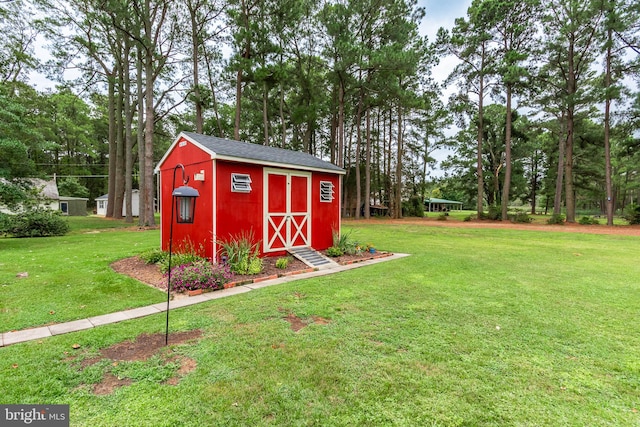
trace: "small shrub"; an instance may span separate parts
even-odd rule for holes
[[[200,260],[189,264],[182,265],[172,268],[171,273],[171,286],[174,291],[179,292],[183,292],[189,290],[203,289],[208,290],[214,290],[223,288],[225,283],[229,282],[233,277],[228,265],[214,265],[208,261],[204,260]]]
[[[633,204],[629,204],[625,209],[626,213],[625,212],[624,218],[628,221],[629,225],[636,225],[640,224],[640,205]]]
[[[289,257],[285,257],[279,258],[276,260],[275,267],[279,269],[286,269],[292,260],[292,258],[288,256]]]
[[[341,234],[337,231],[335,229],[332,233],[333,239],[333,246],[339,248],[343,252],[339,255],[333,255],[338,256],[345,254],[353,255],[357,253],[357,249],[358,245],[351,237],[352,231],[346,232]]]
[[[185,253],[172,253],[171,259],[172,269],[176,266],[188,265],[200,261],[207,261],[204,257],[192,252]],[[169,263],[168,251],[165,256],[158,262],[161,272],[165,273],[168,271]]]
[[[25,212],[19,215],[13,215],[8,219],[6,232],[14,237],[22,238],[23,237],[40,237],[61,236],[66,234],[70,228],[66,220],[64,220],[59,212],[40,208]]]
[[[564,224],[565,220],[565,216],[561,214],[553,214],[547,221],[548,224],[554,225],[561,224],[559,225]]]
[[[144,252],[139,255],[142,260],[147,264],[157,264],[163,261],[168,256],[168,252],[164,252],[159,248],[154,248],[148,250]]]
[[[407,201],[402,202],[402,212],[403,216],[412,217],[424,217],[424,202],[421,198],[416,196],[413,196]]]
[[[491,205],[490,207],[489,205],[489,210],[487,215],[487,219],[492,220],[500,220],[501,218],[501,208],[495,205]]]
[[[583,216],[579,219],[579,223],[583,225],[598,225],[599,223],[599,221],[595,218],[587,216]]]
[[[249,262],[249,266],[247,272],[247,274],[253,275],[258,274],[263,271],[263,261],[261,258],[257,257],[252,259]]]
[[[468,222],[472,221],[473,217],[472,215],[468,215],[463,218],[463,222]]]
[[[525,212],[517,212],[517,213],[513,215],[511,221],[514,223],[531,223],[533,219]]]
[[[344,254],[343,250],[340,247],[334,246],[327,248],[327,255],[331,257],[338,257],[343,255]]]
[[[0,212],[0,235],[8,234],[7,233],[11,223],[11,216],[7,214]]]
[[[448,219],[448,215],[447,213],[443,213],[439,215],[438,214],[437,220],[440,221],[446,221]]]

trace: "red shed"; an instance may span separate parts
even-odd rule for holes
[[[161,237],[163,250],[168,250],[173,172],[176,164],[182,164],[189,179],[188,185],[198,190],[200,196],[196,201],[195,220],[193,224],[173,225],[173,246],[179,248],[188,242],[196,247],[203,246],[206,257],[212,257],[219,251],[216,242],[246,231],[252,231],[255,239],[261,241],[261,250],[264,255],[279,255],[290,249],[306,247],[322,250],[332,246],[333,230],[340,230],[340,192],[343,169],[306,153],[231,140],[182,131],[155,168],[160,181]],[[175,187],[182,185],[182,174],[178,170]]]

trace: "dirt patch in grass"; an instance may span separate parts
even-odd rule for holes
[[[155,333],[157,334],[142,334],[137,337],[135,341],[127,341],[116,344],[101,351],[102,357],[117,361],[141,361],[146,360],[156,354],[165,347],[165,334]],[[168,341],[169,345],[182,344],[188,341],[200,338],[203,332],[199,330],[192,330],[190,331],[180,332],[169,334]]]
[[[101,382],[94,385],[93,388],[93,393],[97,395],[107,395],[113,393],[114,390],[121,387],[131,385],[133,380],[127,378],[121,379],[110,373],[106,373],[103,378]]]
[[[289,313],[289,314],[283,318],[290,323],[291,329],[295,332],[297,332],[309,325],[315,323],[321,325],[326,325],[330,323],[331,320],[317,316],[313,316],[307,319],[302,319],[293,313]]]
[[[165,346],[165,335],[161,333],[156,334],[141,334],[135,340],[118,343],[102,350],[100,356],[84,360],[79,364],[82,370],[105,359],[111,362],[108,366],[113,367],[123,362],[145,361],[156,355],[160,356],[164,365],[171,363],[178,363],[179,367],[173,376],[162,383],[169,385],[177,385],[182,377],[197,368],[197,361],[175,353],[173,349]],[[100,381],[92,386],[93,393],[97,395],[106,395],[121,387],[130,385],[134,382],[131,378],[119,377],[107,370]],[[169,334],[169,345],[183,344],[200,338],[202,334],[201,329]]]

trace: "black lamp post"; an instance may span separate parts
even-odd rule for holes
[[[165,334],[165,345],[168,345],[169,315],[170,292],[171,286],[171,270],[172,248],[172,240],[174,216],[174,208],[177,213],[176,223],[189,224],[194,222],[195,208],[195,202],[200,193],[192,187],[187,186],[189,179],[188,175],[185,178],[185,170],[183,164],[178,164],[174,167],[172,185],[172,197],[169,242],[168,276],[167,289],[166,331]],[[182,177],[183,185],[175,189],[176,171],[180,168],[182,171]]]

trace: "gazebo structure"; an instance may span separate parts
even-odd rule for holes
[[[462,210],[463,203],[462,202],[443,199],[435,198],[425,199],[425,209],[429,212],[447,212],[451,210]]]

